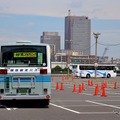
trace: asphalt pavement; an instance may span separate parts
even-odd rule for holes
[[[28,108],[24,107],[20,108],[16,107],[10,107],[4,106],[0,108],[0,119],[3,120],[22,120],[20,119],[29,120],[119,120],[120,118],[120,77],[113,78],[107,79],[108,78],[92,79],[84,79],[78,78],[78,79],[63,77],[55,77],[52,79],[51,88],[52,96],[49,107],[48,108],[30,107]]]

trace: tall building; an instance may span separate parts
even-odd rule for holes
[[[87,18],[89,17],[81,16],[71,16],[69,15],[65,17],[65,50],[75,50],[83,52],[84,55],[90,55],[90,51],[91,37],[91,23],[90,19]]]
[[[55,53],[59,51],[60,49],[60,39],[61,39],[58,33],[59,32],[43,32],[43,34],[40,39],[41,43],[46,43],[51,45],[52,47],[52,51],[53,49],[53,45],[54,47],[54,51]]]
[[[60,39],[61,39],[58,33],[59,32],[43,32],[43,34],[40,38],[40,42],[43,43],[49,44],[51,49],[51,60],[54,61],[55,60],[55,56],[56,52],[58,52],[60,49]]]

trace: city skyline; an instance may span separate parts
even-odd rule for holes
[[[98,1],[94,0],[88,1],[90,0],[79,0],[73,1],[75,0],[68,1],[70,0],[62,1],[64,0],[59,1],[53,0],[52,2],[48,0],[47,1],[37,0],[31,1],[33,0],[23,0],[19,1],[13,0],[12,1],[8,0],[0,0],[0,43],[3,42],[9,42],[23,40],[27,40],[39,42],[42,32],[58,32],[61,37],[61,47],[63,50],[64,46],[64,22],[65,18],[68,14],[68,10],[71,9],[71,15],[82,16],[88,16],[91,20],[91,54],[94,54],[95,48],[94,44],[95,42],[94,35],[93,37],[93,32],[100,32],[101,34],[98,39],[98,56],[102,56],[103,53],[105,48],[108,47],[108,49],[106,53],[107,56],[111,57],[120,58],[119,52],[120,50],[120,24],[119,5],[120,1],[118,0],[109,0],[103,1],[105,0]],[[54,6],[53,8],[53,4],[54,2]]]

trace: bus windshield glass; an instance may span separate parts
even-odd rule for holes
[[[46,50],[46,46],[38,46],[28,45],[30,46],[26,45],[21,45],[19,46],[3,46],[1,47],[2,57],[2,66],[37,66],[46,67],[47,65],[47,59]]]

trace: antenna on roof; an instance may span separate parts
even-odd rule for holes
[[[71,14],[71,10],[69,8],[68,12],[68,16],[72,15]]]

